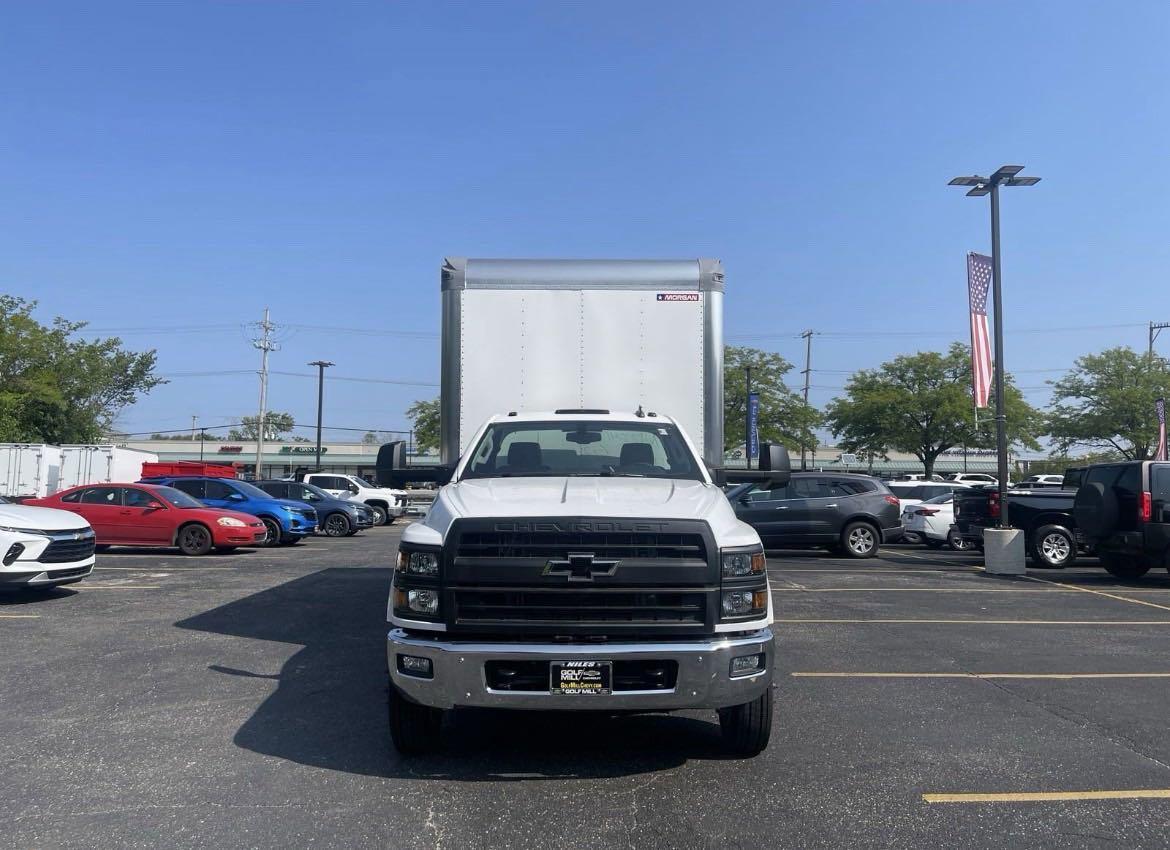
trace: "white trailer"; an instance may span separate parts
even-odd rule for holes
[[[158,462],[158,454],[114,445],[74,444],[61,446],[61,489],[88,484],[138,481],[142,476],[142,463],[147,462]]]
[[[62,456],[60,447],[43,444],[0,443],[0,497],[32,497],[41,498],[54,494],[62,488],[60,484]]]
[[[694,440],[708,466],[723,466],[723,354],[722,317],[724,274],[719,260],[552,260],[447,258],[442,269],[441,464],[454,465],[479,427],[492,415],[503,412],[593,408],[654,411],[672,416]]]

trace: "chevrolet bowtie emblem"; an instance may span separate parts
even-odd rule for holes
[[[594,553],[578,553],[570,552],[565,559],[552,559],[547,562],[542,572],[542,576],[564,576],[571,582],[592,581],[595,576],[614,576],[618,560],[604,560],[596,559]]]

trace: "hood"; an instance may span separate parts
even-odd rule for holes
[[[307,510],[316,511],[310,504],[290,499],[272,499],[273,502],[280,505],[294,508],[298,510]]]
[[[80,515],[65,510],[9,504],[0,504],[0,525],[22,528],[42,530],[70,530],[88,528],[90,524]]]
[[[542,517],[563,516],[645,517],[679,519],[708,519],[715,510],[729,505],[719,488],[696,481],[649,478],[569,477],[520,477],[465,480],[442,489],[442,498],[447,499],[457,516],[538,516]]]

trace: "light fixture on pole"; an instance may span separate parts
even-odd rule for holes
[[[336,365],[328,361],[318,360],[306,364],[318,367],[318,395],[316,441],[316,471],[321,471],[322,441],[323,384],[324,369]]]
[[[1018,176],[1025,166],[1005,165],[996,170],[989,178],[977,175],[954,177],[948,185],[970,187],[967,196],[980,197],[991,194],[992,281],[994,332],[994,382],[996,401],[996,424],[998,481],[1000,512],[998,528],[1010,528],[1006,492],[1008,480],[1008,467],[1003,346],[1001,262],[999,214],[999,186],[1032,186],[1040,181],[1040,177]]]

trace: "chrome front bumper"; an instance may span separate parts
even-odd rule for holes
[[[716,709],[750,702],[771,687],[774,654],[770,628],[743,635],[677,641],[582,644],[462,641],[428,637],[396,628],[388,634],[387,657],[391,680],[408,699],[423,705],[445,709],[462,706],[549,710],[645,710]],[[554,695],[544,691],[501,691],[487,687],[485,662],[492,660],[675,660],[678,664],[676,687],[666,690],[619,691],[608,695],[581,697]],[[764,671],[735,679],[730,676],[731,658],[764,652],[766,659]],[[433,678],[424,679],[399,673],[397,660],[398,653],[431,659]]]

